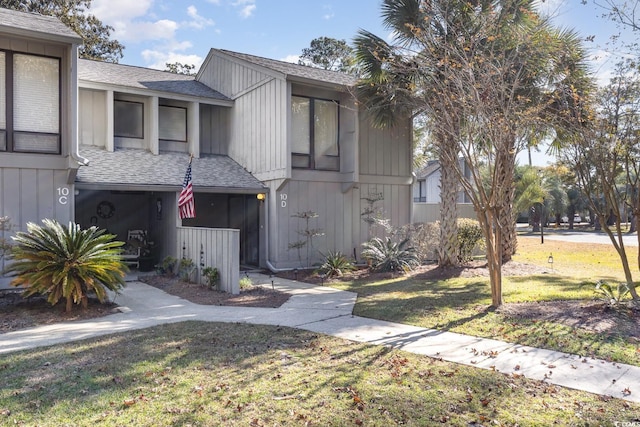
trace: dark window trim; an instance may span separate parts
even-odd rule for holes
[[[185,139],[183,140],[169,139],[159,138],[160,141],[178,142],[183,143],[187,143],[189,140],[188,116],[189,112],[187,107],[174,106],[172,105],[159,104],[159,108],[161,107],[174,108],[181,109],[185,110]]]
[[[119,102],[133,104],[138,104],[142,106],[142,114],[141,133],[141,137],[126,135],[120,135],[116,133],[115,118],[115,113],[114,116],[114,137],[122,138],[135,139],[139,139],[143,140],[145,138],[144,133],[145,135],[145,124],[144,119],[145,115],[144,108],[144,102],[140,101],[133,101],[118,99],[114,99],[114,107],[115,103]]]
[[[338,160],[338,168],[316,168],[315,161],[315,124],[314,120],[315,116],[315,100],[330,102],[334,103],[337,107],[338,122],[336,130],[336,139],[338,154],[336,155],[327,155],[323,157],[340,158],[340,141],[339,137],[340,133],[340,104],[338,100],[301,95],[292,94],[292,97],[304,98],[310,100],[309,104],[310,112],[309,110],[310,130],[309,128],[310,136],[310,141],[309,154],[292,152],[292,157],[295,156],[302,158],[304,157],[308,158],[308,167],[297,167],[292,165],[292,169],[300,169],[307,170],[305,169],[324,171],[340,171],[340,165]]]
[[[59,155],[62,153],[61,141],[62,127],[62,77],[61,58],[53,56],[29,53],[29,52],[0,49],[0,52],[5,53],[5,81],[3,82],[5,86],[5,116],[6,128],[4,129],[6,141],[6,152],[21,153],[48,154]],[[57,134],[40,132],[18,131],[14,131],[14,90],[13,86],[14,80],[14,62],[13,58],[14,54],[52,59],[58,61],[58,128],[59,132]],[[57,135],[57,151],[53,152],[42,151],[16,150],[14,147],[14,133],[41,135]]]

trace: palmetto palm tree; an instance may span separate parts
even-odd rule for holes
[[[384,0],[382,7],[383,22],[395,32],[396,38],[391,45],[369,33],[361,32],[356,41],[356,55],[364,72],[359,94],[362,101],[380,122],[392,122],[394,115],[418,111],[430,115],[443,171],[451,172],[457,180],[444,177],[441,183],[443,225],[455,221],[454,210],[445,208],[450,197],[462,186],[474,205],[485,234],[494,306],[501,305],[501,266],[504,258],[509,259],[515,248],[515,225],[513,217],[515,157],[531,136],[540,133],[539,126],[554,109],[569,123],[575,119],[568,107],[578,99],[575,87],[569,84],[583,56],[580,50],[561,40],[560,33],[535,13],[535,0]],[[480,167],[488,167],[491,185],[485,187]],[[469,177],[459,161],[461,155],[471,170]]]
[[[119,291],[125,284],[124,279],[127,268],[122,262],[120,255],[123,242],[115,241],[115,235],[106,234],[104,230],[93,227],[83,230],[78,224],[70,223],[66,228],[54,220],[44,219],[42,225],[27,223],[27,232],[18,232],[15,237],[10,257],[12,262],[6,271],[18,276],[10,283],[14,286],[21,286],[25,287],[24,296],[39,294],[46,295],[48,303],[55,305],[61,298],[66,300],[66,311],[70,311],[73,303],[87,305],[89,292],[93,292],[102,303],[107,297],[106,290]]]

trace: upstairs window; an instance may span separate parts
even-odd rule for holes
[[[159,107],[159,139],[168,141],[187,142],[187,109],[182,107],[165,106],[161,105]]]
[[[124,101],[120,100],[114,100],[114,136],[116,137],[142,139],[144,138],[144,120],[143,122],[144,107],[143,103],[139,102]]]
[[[291,101],[292,119],[292,168],[328,170],[335,171],[339,170],[339,147],[338,143],[339,125],[339,105],[336,101],[296,96],[293,96]]]
[[[0,51],[0,151],[60,154],[60,140],[60,59],[5,51]]]

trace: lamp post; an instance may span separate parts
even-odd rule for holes
[[[545,204],[544,197],[541,204],[540,219],[540,226],[541,240],[541,244],[544,244],[544,233],[545,213]]]

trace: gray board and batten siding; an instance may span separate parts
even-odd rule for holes
[[[82,39],[55,18],[5,9],[0,9],[0,51],[6,53],[33,55],[36,57],[58,59],[59,86],[58,97],[59,130],[59,148],[57,153],[46,154],[31,152],[0,152],[0,216],[9,216],[12,227],[11,231],[0,232],[3,238],[8,239],[17,231],[26,231],[27,222],[39,223],[44,218],[51,218],[65,224],[74,219],[74,177],[79,166],[72,153],[76,139],[75,133],[77,94],[75,82],[77,47]],[[0,277],[0,287],[7,286],[8,278]],[[1,260],[0,270],[4,269],[7,260]],[[33,143],[26,143],[26,147],[32,147]]]
[[[371,194],[382,194],[384,199],[375,205],[396,226],[407,224],[411,217],[411,121],[407,120],[393,129],[380,129],[372,126],[365,112],[359,111],[349,88],[356,82],[352,76],[228,51],[212,49],[198,75],[197,79],[234,100],[229,155],[243,165],[269,188],[267,203],[268,239],[268,258],[275,268],[291,268],[306,264],[306,247],[300,261],[297,250],[288,248],[290,244],[302,239],[301,232],[306,226],[305,221],[294,217],[298,212],[313,211],[319,216],[310,220],[309,227],[322,230],[323,235],[313,239],[312,262],[317,262],[321,254],[334,249],[359,258],[362,243],[370,237],[369,227],[362,219],[362,212],[367,206],[365,199]],[[339,135],[340,167],[339,171],[322,171],[291,168],[291,99],[293,95],[335,100],[339,103]]]

